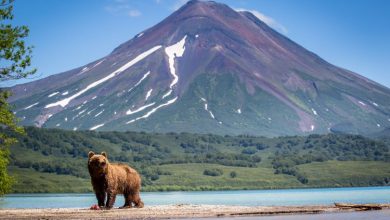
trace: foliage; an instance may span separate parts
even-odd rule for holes
[[[384,161],[388,161],[389,155],[389,147],[384,143],[380,141],[376,141],[357,135],[340,135],[331,134],[327,135],[310,135],[304,138],[289,138],[285,141],[281,142],[276,145],[278,149],[273,157],[272,164],[276,174],[285,174],[295,176],[301,183],[306,184],[309,180],[300,172],[296,165],[311,163],[312,162],[322,162],[335,159],[341,161],[367,160]]]
[[[2,0],[0,4],[0,81],[23,78],[31,74],[35,73],[36,69],[26,70],[31,64],[31,52],[32,48],[25,45],[24,38],[28,36],[30,30],[25,26],[13,26],[10,22],[13,18],[13,0]],[[1,132],[0,135],[0,196],[1,196],[10,191],[13,180],[7,173],[7,166],[9,162],[9,148],[16,140],[12,135],[16,133],[23,134],[23,128],[17,126],[17,121],[7,101],[10,95],[9,91],[1,90],[0,88],[0,126],[3,130],[7,130],[8,134]]]
[[[36,69],[26,70],[31,64],[31,59],[32,47],[25,44],[24,40],[29,34],[29,28],[26,26],[13,26],[10,22],[13,18],[13,0],[2,0],[0,6],[0,55],[1,65],[0,74],[0,81],[23,78],[36,72]]]
[[[205,169],[203,173],[204,175],[211,176],[219,176],[223,175],[223,171],[221,169],[215,168],[213,169]]]
[[[8,130],[8,134],[4,133],[5,132],[0,132],[0,196],[10,191],[13,182],[13,178],[9,176],[7,170],[7,166],[9,162],[9,147],[17,141],[12,134],[18,133],[21,134],[24,132],[23,128],[17,126],[17,122],[12,111],[11,112],[10,106],[6,101],[9,96],[9,92],[3,91],[5,92],[0,92],[0,125],[4,130]]]
[[[198,190],[258,188],[277,187],[296,187],[326,185],[310,178],[314,175],[308,175],[301,166],[332,161],[358,161],[364,163],[371,161],[377,161],[381,163],[388,163],[389,153],[389,145],[360,136],[352,135],[318,135],[269,138],[243,135],[239,136],[222,136],[210,134],[169,133],[165,134],[156,134],[141,132],[114,132],[72,131],[26,127],[26,135],[17,136],[18,142],[11,149],[11,165],[17,169],[28,170],[33,173],[39,173],[63,176],[64,175],[89,180],[89,175],[86,167],[87,153],[91,150],[97,152],[105,151],[109,152],[109,161],[114,162],[123,162],[129,164],[138,170],[142,174],[144,190]],[[390,176],[381,171],[381,177],[371,183],[366,176],[364,184],[375,185],[387,184],[383,179]],[[246,154],[245,149],[256,149],[255,154]],[[221,174],[210,179],[207,174]],[[345,174],[340,174],[336,179],[344,178]],[[333,186],[328,181],[326,186]],[[345,186],[353,183],[345,182]]]
[[[236,178],[237,177],[237,173],[235,171],[231,171],[233,172],[230,172],[230,177],[232,178]]]

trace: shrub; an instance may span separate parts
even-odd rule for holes
[[[256,148],[246,148],[242,150],[242,154],[250,154],[248,155],[254,154],[258,151],[257,150]]]
[[[205,169],[203,173],[204,175],[211,176],[219,176],[223,175],[223,171],[222,170],[217,168],[212,168],[214,169]]]

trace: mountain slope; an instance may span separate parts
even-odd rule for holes
[[[252,134],[269,136],[335,132],[343,132],[363,134],[381,130],[390,126],[390,93],[389,89],[359,75],[332,65],[272,29],[249,12],[237,12],[225,5],[213,2],[190,1],[163,21],[122,44],[105,57],[82,67],[36,81],[11,88],[14,94],[11,101],[16,105],[16,112],[22,124],[43,127],[57,127],[67,129],[132,130],[155,131],[161,132],[180,131],[227,134]]]

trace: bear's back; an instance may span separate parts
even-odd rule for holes
[[[137,171],[126,164],[122,163],[111,163],[110,165],[111,169],[113,169],[115,173],[115,174],[120,176],[120,178],[127,178],[125,179],[132,178],[138,178],[138,176],[139,176]]]
[[[140,189],[141,181],[140,177],[137,171],[132,168],[126,164],[120,163],[113,163],[109,165],[111,169],[115,174],[114,175],[116,180],[118,184],[118,189],[121,193],[121,191],[127,191],[124,189],[128,188],[132,188],[138,190]]]

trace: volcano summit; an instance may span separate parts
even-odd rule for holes
[[[336,132],[342,132],[362,134],[380,131],[390,126],[390,89],[352,72],[332,65],[274,30],[249,12],[238,12],[223,4],[212,2],[190,1],[161,22],[137,35],[115,49],[107,56],[81,67],[36,81],[12,87],[13,97],[9,100],[17,106],[15,110],[23,125],[80,130],[131,130],[157,132],[185,132],[231,134],[246,134],[270,136]]]

